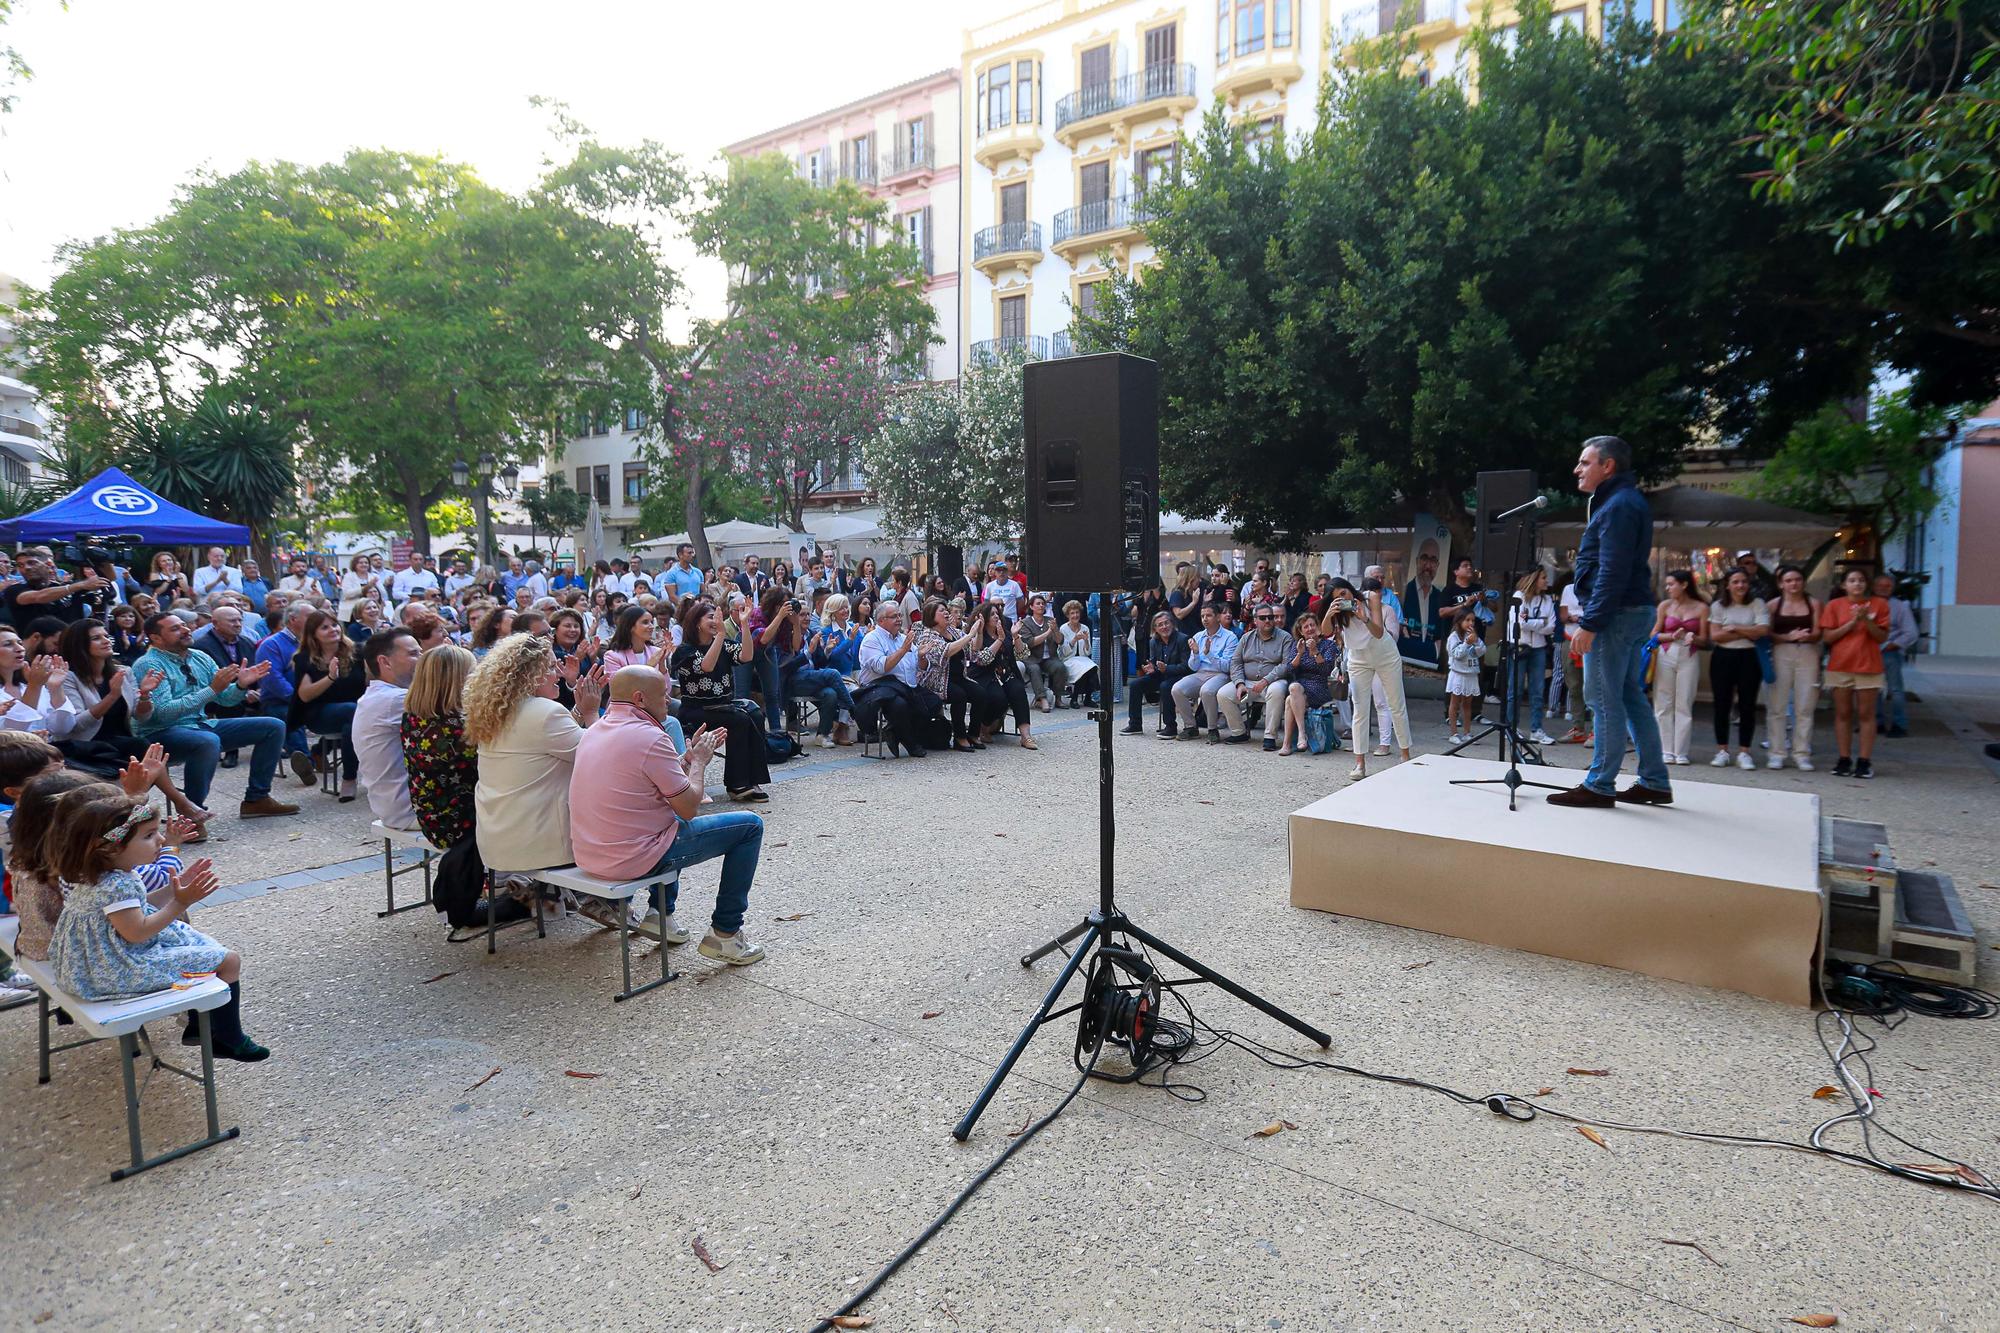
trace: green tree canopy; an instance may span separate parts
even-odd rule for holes
[[[926,383],[896,394],[888,405],[880,430],[865,443],[863,455],[868,477],[884,510],[883,527],[901,539],[955,546],[1018,540],[1023,526],[1025,447],[1021,356],[1017,353],[968,368],[957,384]]]
[[[1860,418],[1847,404],[1830,404],[1800,423],[1744,489],[1753,496],[1784,505],[1872,524],[1880,540],[1902,531],[1927,515],[1940,498],[1930,483],[1930,470],[1950,439],[1953,413],[1943,408],[1914,406],[1906,389],[1878,395]]]

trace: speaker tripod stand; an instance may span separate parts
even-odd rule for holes
[[[1038,1031],[1049,1022],[1075,1011],[1089,1000],[1057,1010],[1056,1004],[1094,951],[1122,949],[1122,940],[1130,939],[1195,974],[1190,977],[1159,982],[1162,990],[1209,983],[1315,1042],[1322,1050],[1330,1046],[1329,1036],[1140,927],[1117,907],[1114,883],[1113,699],[1111,688],[1115,618],[1111,594],[1097,593],[1099,613],[1098,713],[1099,771],[1100,892],[1098,906],[1075,926],[1021,958],[1023,968],[1072,943],[1076,946],[1057,978],[976,1099],[951,1132],[956,1141],[964,1141]]]
[[[1560,785],[1526,780],[1519,771],[1523,755],[1530,763],[1540,767],[1544,761],[1537,745],[1521,735],[1518,725],[1520,683],[1518,679],[1521,644],[1521,618],[1526,608],[1525,598],[1518,601],[1508,592],[1503,625],[1502,658],[1502,700],[1499,722],[1490,722],[1469,739],[1445,751],[1453,756],[1493,735],[1499,736],[1499,758],[1508,764],[1507,772],[1499,778],[1451,780],[1451,785],[1504,785],[1508,790],[1508,810],[1516,811],[1519,788],[1526,786],[1555,791],[1568,790]],[[1524,512],[1529,516],[1519,529],[1504,587],[1511,590],[1518,581],[1517,568],[1530,562],[1536,546],[1536,512],[1545,502],[1537,498],[1497,516],[1491,521],[1499,522]],[[1521,547],[1524,542],[1529,554],[1524,557]]]

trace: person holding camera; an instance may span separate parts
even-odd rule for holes
[[[1370,702],[1376,680],[1381,682],[1402,759],[1411,758],[1409,726],[1401,654],[1397,640],[1400,627],[1393,611],[1384,605],[1380,580],[1364,579],[1360,591],[1343,578],[1336,578],[1321,627],[1323,635],[1340,635],[1353,709],[1353,745],[1356,762],[1349,776],[1355,781],[1365,777],[1369,746]]]
[[[22,626],[35,617],[52,616],[66,623],[98,614],[99,594],[111,585],[95,566],[110,563],[110,552],[87,547],[82,554],[91,562],[81,577],[71,578],[56,566],[53,552],[44,545],[19,550],[15,562],[21,579],[0,589],[0,624]]]

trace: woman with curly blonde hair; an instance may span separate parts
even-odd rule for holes
[[[601,669],[577,681],[575,711],[565,711],[557,701],[557,663],[549,640],[519,633],[499,640],[471,673],[465,688],[465,739],[477,752],[478,774],[475,787],[476,837],[481,858],[493,873],[528,871],[572,864],[567,797],[577,744],[584,729],[597,719],[604,684]]]

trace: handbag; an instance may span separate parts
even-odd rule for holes
[[[1305,723],[1307,750],[1312,754],[1324,754],[1339,748],[1335,710],[1330,704],[1307,709]]]

